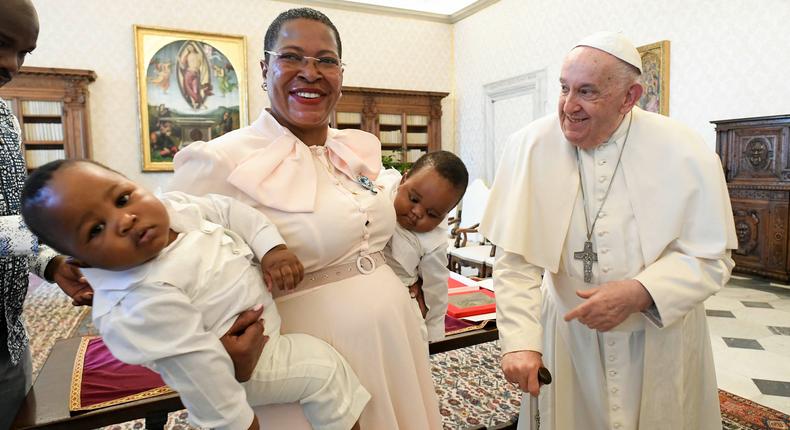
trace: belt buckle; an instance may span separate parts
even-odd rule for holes
[[[356,261],[356,266],[358,270],[361,274],[367,275],[373,273],[376,268],[375,260],[369,255],[360,255]],[[368,268],[366,268],[364,262],[367,262]]]

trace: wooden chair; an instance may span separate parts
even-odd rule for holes
[[[452,243],[448,251],[449,269],[460,274],[462,267],[472,267],[478,270],[478,276],[483,278],[491,276],[493,265],[493,257],[495,253],[495,247],[480,234],[478,229],[488,200],[489,189],[480,179],[476,179],[469,186],[462,200],[460,210],[454,221],[456,226],[452,230]]]

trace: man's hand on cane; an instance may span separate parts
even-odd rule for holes
[[[538,370],[543,367],[542,354],[534,351],[515,351],[505,354],[502,358],[501,365],[504,374],[507,381],[517,384],[522,391],[528,392],[533,396],[538,396],[540,389],[540,385],[538,381]]]

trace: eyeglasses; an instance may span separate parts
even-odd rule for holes
[[[342,67],[347,66],[340,59],[329,56],[315,57],[302,55],[291,52],[287,52],[279,53],[275,51],[266,50],[263,52],[277,57],[277,60],[280,65],[290,68],[302,68],[307,66],[308,60],[312,60],[315,62],[317,69],[327,72],[336,72]]]

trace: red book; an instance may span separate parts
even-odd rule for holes
[[[486,289],[478,289],[474,291],[469,291],[453,292],[451,289],[448,295],[448,309],[447,314],[455,318],[459,318],[495,312],[495,297],[494,293]]]

